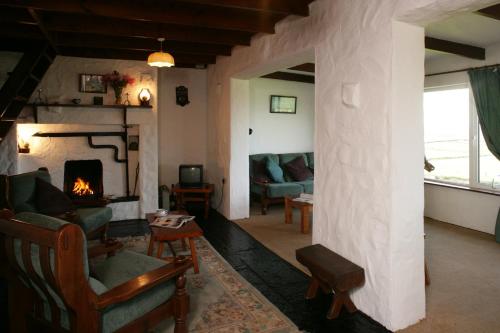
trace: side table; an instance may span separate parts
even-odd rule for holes
[[[296,208],[300,209],[301,213],[301,232],[305,234],[309,233],[310,226],[309,217],[310,210],[313,206],[313,204],[305,202],[298,201],[294,201],[293,198],[286,196],[285,199],[285,224],[292,224],[292,208]]]
[[[214,184],[205,183],[202,187],[196,188],[184,188],[177,184],[172,186],[172,192],[176,197],[176,210],[185,209],[184,204],[187,202],[204,202],[204,218],[207,219],[209,214],[210,202],[210,197],[214,190]]]
[[[188,239],[191,256],[195,274],[199,273],[199,268],[194,239],[203,235],[203,232],[194,220],[188,222],[178,229],[150,226],[151,232],[147,255],[152,256],[154,251],[155,243],[157,243],[157,248],[156,257],[162,259],[173,261],[177,256],[171,242],[180,240],[184,249],[185,247],[185,240]],[[173,257],[162,257],[165,242],[167,244],[172,253]],[[145,214],[149,223],[152,223],[156,217],[154,213]],[[174,211],[173,214],[178,214],[187,215],[186,211]]]

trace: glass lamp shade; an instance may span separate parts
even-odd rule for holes
[[[150,54],[148,58],[148,65],[155,67],[171,67],[175,65],[174,59],[173,56],[168,53],[162,52],[155,52],[151,54]]]
[[[141,105],[149,105],[150,100],[151,98],[151,94],[148,88],[142,88],[139,94],[139,100]]]

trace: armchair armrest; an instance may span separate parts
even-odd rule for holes
[[[260,186],[266,187],[271,183],[265,182],[261,182],[253,180],[252,181],[253,183]]]
[[[95,306],[97,310],[99,310],[113,304],[129,300],[137,295],[154,287],[161,283],[181,275],[193,265],[190,259],[185,258],[182,262],[178,261],[175,263],[168,264],[146,273],[128,281],[98,296]]]

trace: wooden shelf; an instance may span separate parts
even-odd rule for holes
[[[83,104],[58,104],[50,103],[48,104],[36,104],[33,106],[40,107],[60,107],[81,108],[98,108],[119,109],[152,109],[151,105],[147,106],[135,105],[105,105]]]

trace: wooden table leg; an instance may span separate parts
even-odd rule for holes
[[[192,260],[194,269],[194,273],[197,274],[199,273],[199,269],[198,260],[196,252],[196,248],[195,246],[194,239],[193,238],[189,238],[189,245],[190,247]]]
[[[208,219],[209,213],[209,194],[207,193],[203,196],[205,196],[204,201],[205,201],[205,205],[204,218],[207,219]]]
[[[159,241],[157,252],[157,258],[161,258],[163,253],[164,247],[164,243],[163,241]]]
[[[292,224],[292,208],[290,202],[291,198],[290,200],[288,197],[285,197],[285,223],[288,224]]]
[[[147,254],[148,256],[152,256],[154,247],[154,238],[152,233],[150,236],[150,238]]]
[[[309,206],[302,206],[301,209],[301,231],[303,234],[307,234],[309,231]]]

